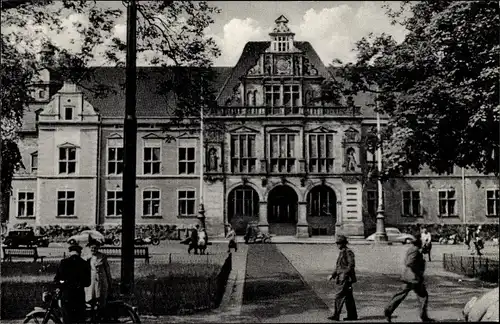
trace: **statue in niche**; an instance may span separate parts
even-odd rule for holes
[[[297,75],[301,75],[301,68],[300,61],[300,57],[296,56],[294,56],[294,74]]]
[[[218,160],[217,153],[217,149],[212,147],[209,151],[208,158],[208,171],[217,171],[217,166]]]
[[[306,75],[314,76],[318,74],[318,72],[314,65],[310,63],[310,61],[306,58],[304,58],[303,61],[303,68],[304,66],[303,74]]]
[[[347,151],[347,171],[355,171],[357,166],[355,154],[355,149],[351,147]]]
[[[251,75],[258,75],[260,72],[260,62],[257,62],[257,63],[254,67],[249,70],[248,74]]]
[[[265,58],[265,65],[264,63],[265,69],[265,74],[270,75],[272,74],[272,67],[271,56],[267,55]]]

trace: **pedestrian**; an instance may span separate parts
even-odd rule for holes
[[[226,238],[229,239],[228,246],[228,253],[232,252],[231,251],[231,248],[234,248],[234,251],[237,252],[236,234],[234,230],[231,225],[228,225],[228,232]]]
[[[194,249],[194,254],[198,254],[198,235],[199,225],[196,225],[194,229],[192,230],[191,235],[190,241],[188,249],[188,253],[190,254],[192,249],[193,251]]]
[[[204,255],[207,248],[208,238],[208,236],[205,230],[205,228],[201,228],[198,233],[198,247],[200,254]]]
[[[428,255],[428,261],[431,262],[432,239],[430,232],[428,232],[427,228],[423,228],[423,230],[421,234],[421,240],[423,245],[422,249],[422,253]]]
[[[63,321],[64,324],[80,323],[85,321],[85,311],[86,307],[85,298],[85,287],[90,286],[91,274],[89,263],[84,260],[81,256],[82,248],[79,244],[70,244],[68,250],[69,256],[61,261],[55,275],[54,280],[61,290],[61,306]]]
[[[247,225],[244,237],[245,244],[248,244],[249,240],[253,238],[254,236],[254,230],[252,224],[249,222]]]
[[[480,256],[482,255],[481,251],[484,247],[482,228],[480,225],[479,225],[477,229],[473,234],[473,238],[472,240],[478,256]],[[474,254],[474,252],[471,253]]]
[[[405,258],[405,268],[402,276],[402,280],[404,283],[403,289],[395,294],[384,310],[384,314],[388,322],[391,322],[391,318],[394,311],[407,296],[409,292],[413,290],[417,295],[420,305],[420,317],[422,321],[429,321],[433,322],[434,320],[430,319],[427,312],[428,300],[428,294],[424,282],[425,262],[422,252],[421,254],[422,242],[420,238],[417,238],[412,241],[412,246],[407,250]]]
[[[101,309],[105,307],[112,287],[112,278],[108,261],[105,254],[99,251],[100,243],[96,240],[89,240],[88,247],[90,248],[91,254],[87,261],[89,264],[91,271],[91,284],[86,290],[86,298],[89,303],[94,306],[97,305],[97,307]]]
[[[332,316],[328,317],[329,320],[339,321],[340,316],[344,302],[345,302],[347,311],[347,317],[343,320],[357,320],[357,314],[355,302],[353,295],[353,291],[352,284],[357,282],[355,271],[355,257],[353,252],[347,246],[348,242],[346,237],[343,235],[337,235],[336,243],[339,249],[339,254],[334,272],[328,278],[329,281],[333,281],[333,285],[335,293],[334,312]]]
[[[465,244],[467,245],[468,249],[469,251],[470,249],[470,245],[472,238],[472,231],[471,231],[469,226],[466,226],[465,229]]]

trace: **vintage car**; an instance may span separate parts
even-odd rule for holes
[[[23,229],[21,230],[12,230],[8,232],[3,241],[3,245],[10,247],[26,246],[31,247],[31,246],[44,247],[48,247],[50,241],[49,241],[48,237],[44,236],[37,236],[32,229]]]
[[[464,308],[463,313],[466,322],[499,322],[499,289],[498,287],[477,298],[478,297],[474,297],[468,302]]]
[[[400,243],[405,244],[412,242],[415,238],[412,234],[401,233],[399,229],[391,227],[387,227],[386,230],[387,235],[389,243],[390,242],[396,242]],[[366,240],[370,241],[374,241],[375,239],[375,233],[366,238]]]

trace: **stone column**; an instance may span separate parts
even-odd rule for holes
[[[297,229],[296,236],[299,237],[309,237],[309,228],[307,220],[307,202],[302,202],[302,201],[298,203],[298,219],[297,226],[296,231]]]
[[[261,231],[262,232],[266,234],[270,233],[269,232],[269,225],[267,219],[267,202],[265,201],[260,201],[259,204],[259,217],[258,226]]]
[[[342,210],[342,203],[339,199],[336,204],[336,215],[335,232],[335,236],[338,236],[336,235],[341,234],[342,228],[342,217],[343,219]]]

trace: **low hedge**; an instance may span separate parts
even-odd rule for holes
[[[466,256],[456,255],[448,253],[443,253],[443,266],[445,270],[463,275],[468,277],[477,278],[481,280],[494,283],[498,282],[499,268],[499,261],[491,258],[475,256]]]
[[[231,254],[220,264],[175,264],[137,264],[135,268],[135,287],[133,296],[127,301],[137,307],[141,315],[161,315],[178,314],[216,308],[220,303],[231,268]],[[55,289],[53,281],[58,262],[45,262],[43,265],[39,263],[15,262],[13,263],[2,263],[1,302],[1,319],[18,319],[23,317],[36,306],[41,306],[41,296],[43,291]],[[113,279],[113,291],[119,293],[120,263],[110,263]]]
[[[14,225],[15,229],[33,228],[40,235],[47,235],[52,242],[65,242],[70,236],[75,235],[84,230],[94,229],[100,232],[105,236],[121,236],[121,225],[99,225],[95,226],[81,225],[68,225],[64,226],[56,225],[44,225],[35,227],[26,223],[19,223]],[[193,225],[182,225],[150,224],[145,225],[136,225],[136,231],[145,235],[153,235],[158,237],[162,240],[178,240],[183,239],[182,234],[195,226]]]

